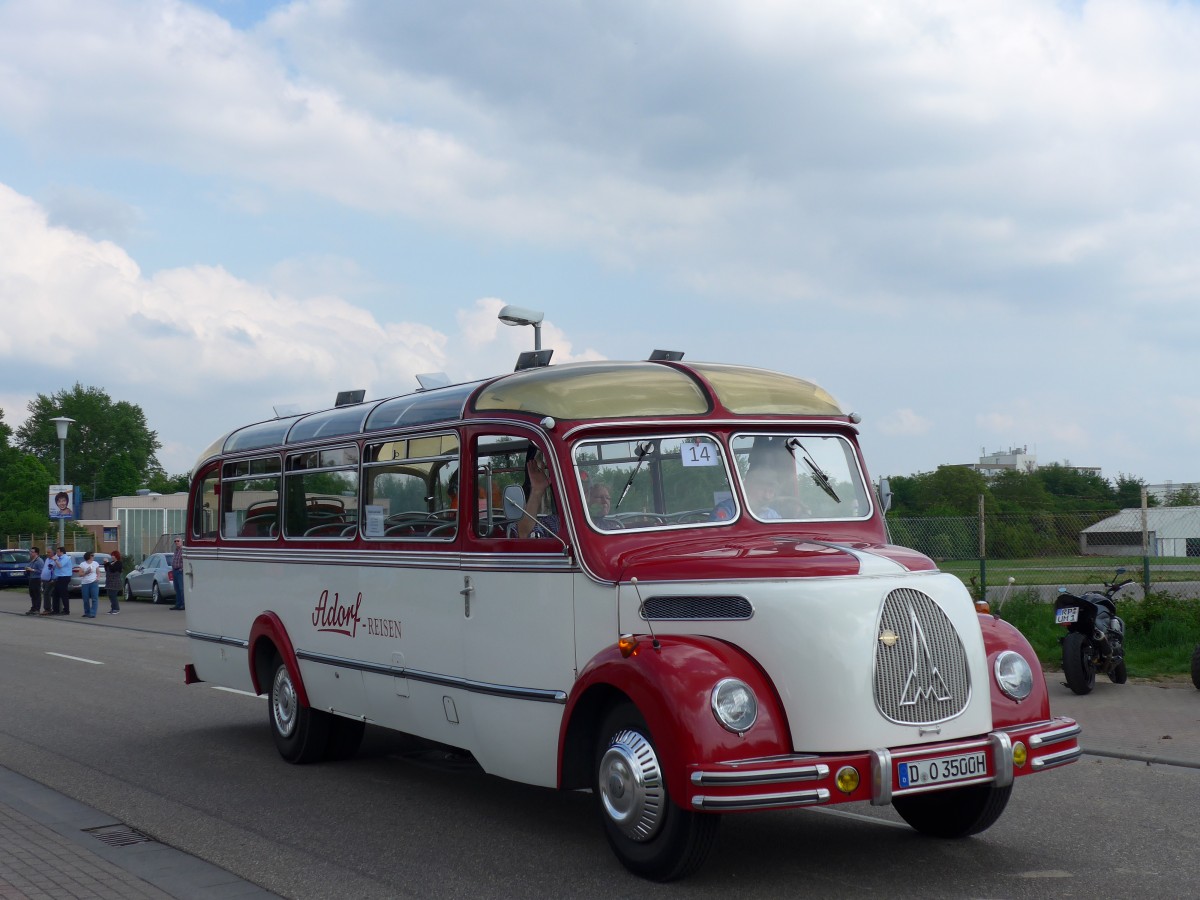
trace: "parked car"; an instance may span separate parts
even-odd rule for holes
[[[28,578],[25,568],[29,563],[29,554],[27,550],[13,549],[0,550],[0,588],[17,585],[22,586],[27,585]]]
[[[155,553],[150,556],[126,575],[124,585],[124,600],[130,600],[141,597],[150,597],[155,604],[175,597],[169,554]]]
[[[101,593],[103,593],[105,584],[105,573],[103,569],[104,563],[112,558],[109,553],[95,552],[93,556],[94,561],[101,566],[98,575]],[[70,594],[81,594],[81,575],[73,573],[70,581],[69,590]],[[67,555],[72,559],[72,568],[81,565],[84,560],[85,553],[81,551],[68,551]]]

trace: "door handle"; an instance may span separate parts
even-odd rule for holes
[[[474,592],[474,588],[470,576],[464,576],[464,589],[459,592],[464,598],[464,613],[466,617],[470,617],[470,605],[471,597]]]

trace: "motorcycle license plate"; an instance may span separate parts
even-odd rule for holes
[[[937,784],[943,784],[988,776],[987,754],[984,750],[977,752],[910,762],[899,762],[897,766],[897,780],[900,790]]]
[[[1078,621],[1079,607],[1065,607],[1057,610],[1055,620],[1057,624],[1064,624],[1073,623]]]

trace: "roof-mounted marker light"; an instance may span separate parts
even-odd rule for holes
[[[342,391],[337,394],[335,403],[335,407],[339,407],[349,405],[354,405],[363,402],[365,395],[365,389],[363,390],[358,390]]]
[[[685,351],[681,351],[654,349],[649,357],[649,361],[677,361],[682,360]]]

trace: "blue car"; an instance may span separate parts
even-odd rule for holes
[[[5,549],[0,551],[0,588],[12,586],[24,586],[28,584],[28,575],[25,570],[29,560],[29,553],[25,550],[19,550]]]

